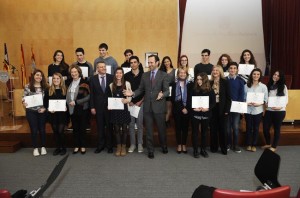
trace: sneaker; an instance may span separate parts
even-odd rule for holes
[[[251,146],[247,146],[246,149],[248,151],[252,151]]]
[[[252,146],[251,149],[252,152],[256,152],[256,147],[254,146]]]
[[[230,151],[231,146],[229,145],[227,145],[227,152]]]
[[[35,157],[40,155],[39,150],[38,152],[38,148],[35,148],[33,151],[33,156],[35,156]]]
[[[237,146],[236,145],[233,149],[233,151],[237,153],[241,153],[241,149]]]
[[[46,147],[42,147],[41,150],[41,155],[46,155],[47,153],[46,149],[44,148]]]
[[[128,152],[130,153],[134,152],[134,151],[136,148],[137,147],[133,144],[129,147]]]
[[[55,156],[59,154],[60,154],[61,150],[60,148],[56,148],[53,153],[53,156]]]
[[[138,144],[138,152],[141,153],[144,151],[143,148],[142,144]]]

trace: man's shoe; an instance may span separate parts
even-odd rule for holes
[[[60,155],[65,155],[67,151],[66,148],[62,148],[60,152]]]
[[[46,155],[47,153],[46,148],[45,147],[41,147],[41,155]]]
[[[205,149],[201,149],[200,153],[204,158],[208,158],[209,157],[208,154]]]
[[[104,150],[103,146],[102,148],[95,148],[97,149],[93,152],[97,154]]]
[[[153,152],[149,152],[148,154],[148,158],[153,159],[154,157],[154,153]]]
[[[143,146],[142,144],[138,144],[138,152],[141,153],[144,151]]]
[[[135,152],[134,151],[136,148],[137,147],[133,144],[132,143],[128,150],[129,153]]]
[[[194,150],[193,156],[195,157],[193,158],[199,158],[200,156],[200,155],[198,151],[199,150]]]
[[[233,151],[237,153],[241,153],[241,150],[238,146],[234,146],[233,149]]]
[[[56,148],[53,153],[53,156],[55,156],[61,153],[61,149],[60,148]]]
[[[223,155],[227,155],[227,148],[221,148],[221,152]]]
[[[162,148],[162,152],[163,154],[167,154],[168,152],[168,150],[167,146],[163,146]]]
[[[111,154],[112,152],[113,154],[113,148],[108,148],[107,153]]]

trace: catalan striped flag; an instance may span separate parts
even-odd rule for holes
[[[22,44],[21,45],[21,55],[22,61],[21,65],[22,79],[22,84],[23,88],[25,87],[26,83],[26,69],[24,56],[24,52]]]
[[[4,62],[3,69],[3,70],[8,71],[9,69],[9,61],[8,54],[7,50],[6,43],[4,43],[4,60],[3,64]]]
[[[33,47],[31,47],[31,51],[32,55],[31,54],[32,68],[32,74],[33,72],[36,68],[35,56],[33,51]]]

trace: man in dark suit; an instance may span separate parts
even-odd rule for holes
[[[109,119],[111,117],[107,108],[108,102],[109,85],[113,80],[113,75],[106,73],[106,65],[104,61],[100,61],[96,64],[97,72],[99,73],[90,78],[90,106],[92,115],[95,115],[97,124],[98,140],[97,149],[96,147],[95,153],[100,153],[106,146],[108,150],[108,153],[113,153],[112,136],[112,126]],[[106,132],[104,131],[106,127]]]
[[[168,153],[166,137],[165,115],[166,113],[166,99],[169,95],[169,84],[167,75],[165,72],[158,70],[159,64],[159,57],[156,55],[150,55],[148,58],[148,64],[150,71],[143,74],[139,88],[133,92],[129,90],[124,90],[124,95],[136,97],[144,93],[144,118],[146,127],[148,156],[152,160],[154,157],[153,134],[153,119],[156,122],[158,130],[160,144],[162,148],[162,152],[165,154]]]

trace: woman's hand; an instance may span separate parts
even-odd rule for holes
[[[76,105],[75,101],[71,101],[69,104],[69,105],[74,106]]]
[[[44,113],[46,109],[43,107],[39,109],[38,112],[39,113]]]

